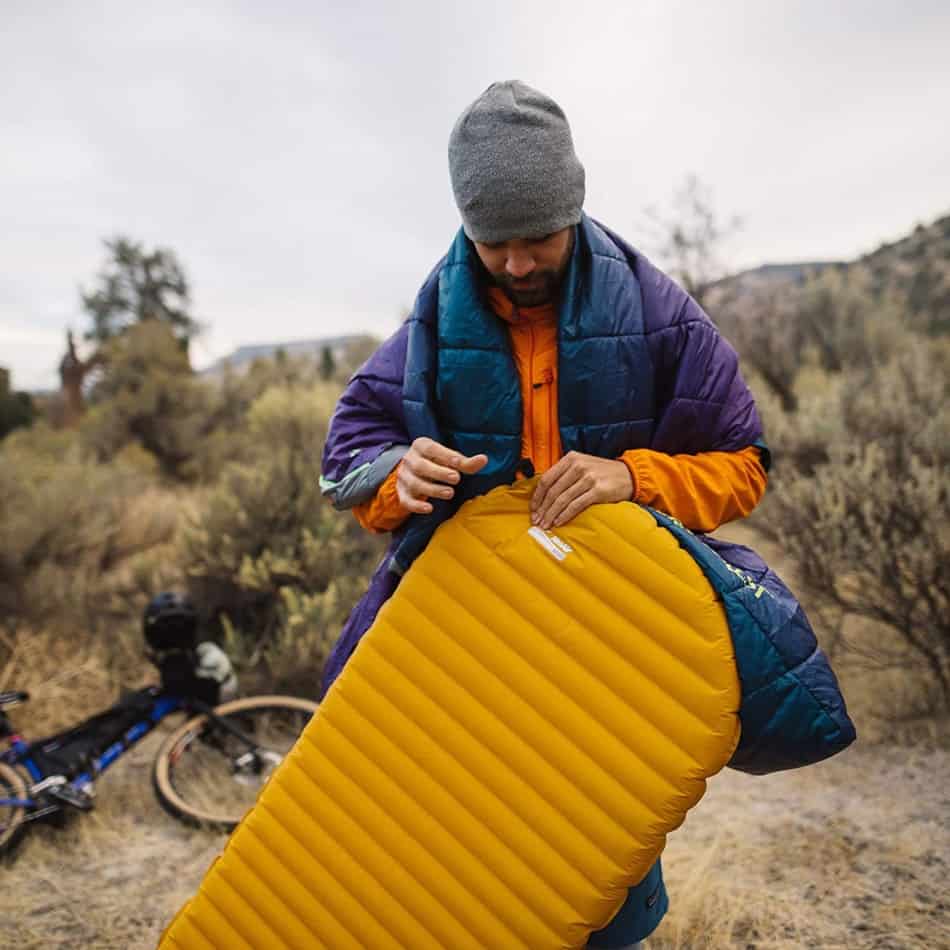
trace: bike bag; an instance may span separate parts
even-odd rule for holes
[[[115,742],[123,737],[132,726],[148,718],[158,693],[154,686],[123,695],[109,710],[92,717],[81,724],[30,744],[29,755],[45,775],[61,774],[70,779],[91,769],[93,761]]]

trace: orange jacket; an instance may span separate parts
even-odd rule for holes
[[[768,480],[757,448],[750,446],[740,451],[671,455],[648,449],[630,449],[620,457],[630,470],[634,487],[632,499],[672,515],[693,531],[711,531],[726,522],[750,514],[763,495]],[[554,305],[517,310],[500,288],[489,289],[489,300],[495,313],[507,322],[516,366],[519,374],[524,411],[522,431],[522,456],[531,460],[536,473],[542,474],[563,455],[557,420],[557,317]],[[397,466],[370,500],[352,509],[361,525],[374,533],[394,530],[410,514],[400,503],[396,489]]]

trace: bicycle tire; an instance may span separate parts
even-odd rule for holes
[[[252,794],[242,795],[243,801],[219,805],[208,800],[234,790],[234,783],[223,784],[225,756],[219,744],[230,741],[226,732],[216,727],[206,714],[200,714],[189,719],[168,736],[158,751],[153,766],[153,786],[162,808],[175,818],[194,826],[232,830],[251,806],[272,768],[265,774],[250,776],[259,780]],[[298,714],[300,732],[318,707],[316,702],[295,697],[275,695],[264,695],[230,701],[214,708],[215,714],[246,730],[248,721],[260,720],[261,714],[275,711]],[[206,737],[205,754],[212,772],[205,778],[208,788],[203,802],[200,795],[184,794],[176,784],[176,771],[197,770],[196,784],[202,782],[200,758],[194,751],[203,747],[198,742]],[[299,734],[295,723],[280,740],[284,746],[293,732],[291,747]],[[231,776],[235,782],[243,782],[249,775],[232,772]],[[273,754],[281,757],[289,751],[289,747]],[[220,754],[207,756],[209,746]]]
[[[11,855],[25,829],[26,807],[0,806],[0,859]],[[0,762],[0,797],[26,799],[28,792],[27,785],[19,772],[7,764]]]

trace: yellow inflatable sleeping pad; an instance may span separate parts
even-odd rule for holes
[[[699,568],[647,511],[631,503],[595,506],[553,533],[529,526],[531,480],[500,488],[466,504],[437,533],[387,602],[292,751],[272,777],[191,900],[166,929],[161,950],[316,948],[503,950],[583,947],[590,932],[606,925],[661,852],[667,836],[704,794],[706,780],[728,761],[738,741],[739,684],[725,613]]]

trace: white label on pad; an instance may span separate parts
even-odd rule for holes
[[[562,539],[555,535],[545,531],[537,526],[529,528],[529,535],[533,538],[556,559],[560,561],[564,560],[568,554],[572,552],[572,548]]]

